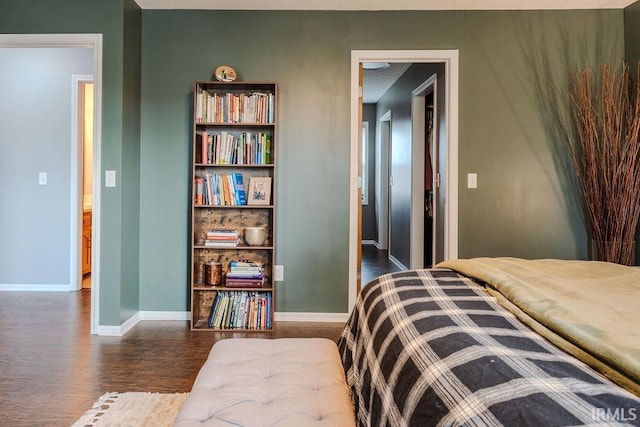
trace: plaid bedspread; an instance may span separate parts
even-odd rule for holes
[[[402,272],[382,276],[364,287],[338,343],[348,383],[351,389],[358,426],[499,426],[640,425],[640,399],[611,383],[582,363],[563,353],[523,325],[474,282],[451,271],[434,269]]]

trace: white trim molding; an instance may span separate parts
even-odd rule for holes
[[[99,325],[97,334],[101,336],[123,336],[142,321],[189,321],[191,317],[191,312],[173,311],[141,311],[136,313],[120,325],[114,326]],[[274,312],[274,321],[281,322],[310,322],[333,323],[346,323],[350,313],[323,313],[289,312]]]
[[[72,290],[69,284],[0,284],[0,291],[39,292],[68,292]]]
[[[139,314],[140,320],[178,321],[183,321],[190,320],[191,316],[191,312],[175,311],[140,311]]]
[[[70,211],[71,215],[70,228],[71,243],[70,260],[70,281],[69,290],[72,291],[80,290],[82,286],[82,255],[81,251],[82,245],[83,223],[82,219],[83,195],[83,165],[84,147],[81,142],[82,136],[78,134],[79,125],[82,121],[82,116],[84,112],[79,111],[79,86],[80,82],[94,82],[93,75],[85,75],[73,74],[71,80],[71,147],[71,170]]]
[[[97,329],[97,334],[101,336],[123,336],[139,323],[141,319],[138,311],[123,323],[121,325],[115,326],[99,325]]]
[[[447,175],[445,214],[445,230],[444,243],[445,259],[457,258],[458,250],[458,109],[459,87],[459,50],[351,50],[350,118],[351,127],[350,174],[350,186],[349,245],[349,297],[348,302],[349,312],[354,307],[357,296],[357,248],[360,243],[357,235],[358,225],[358,197],[357,184],[359,159],[358,154],[358,134],[360,130],[358,120],[358,88],[359,64],[363,62],[443,63],[445,67],[445,77],[444,87],[446,98],[447,125],[448,134],[446,171]]]

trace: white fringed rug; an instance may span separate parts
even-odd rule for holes
[[[162,393],[129,392],[125,393],[107,393],[100,397],[98,401],[94,403],[92,409],[88,410],[79,420],[74,423],[72,427],[100,427],[107,426],[130,427],[159,427],[172,426],[179,411],[188,393]]]

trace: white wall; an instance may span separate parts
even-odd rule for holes
[[[92,49],[74,48],[0,48],[0,287],[39,285],[44,286],[69,285],[71,176],[71,74],[92,74]],[[38,183],[39,172],[47,172],[48,184],[43,186]]]

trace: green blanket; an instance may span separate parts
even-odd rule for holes
[[[466,260],[452,260],[437,264],[436,268],[448,268],[485,283],[531,318],[617,373],[612,376],[606,369],[598,369],[620,383],[619,375],[636,384],[622,384],[636,393],[640,388],[640,269],[608,263],[591,261],[539,260],[528,260],[513,258],[475,258]]]

